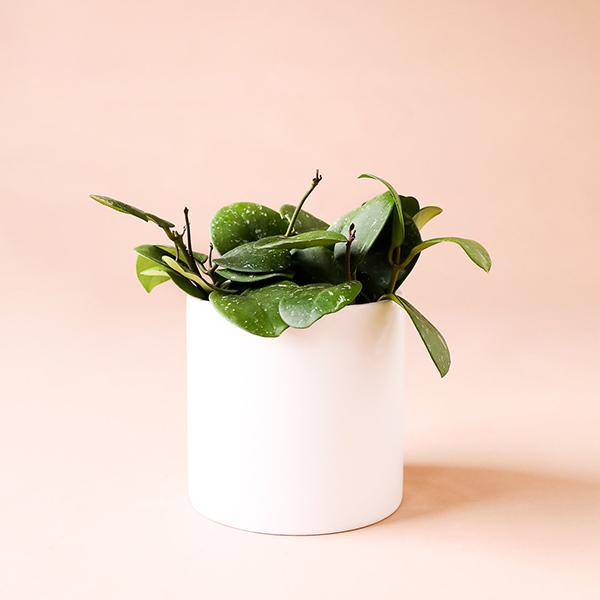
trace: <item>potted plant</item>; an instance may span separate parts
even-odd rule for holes
[[[402,494],[401,402],[404,314],[409,316],[442,377],[448,372],[451,356],[440,332],[398,291],[426,248],[448,241],[460,246],[473,262],[487,272],[492,264],[488,253],[477,241],[454,237],[422,239],[421,229],[443,209],[433,206],[421,207],[415,197],[399,195],[389,182],[368,173],[359,177],[378,180],[386,191],[345,214],[331,225],[303,210],[304,203],[323,178],[317,173],[297,206],[285,204],[278,212],[260,204],[239,202],[221,208],[210,222],[210,245],[206,254],[194,251],[188,209],[184,209],[185,225],[180,233],[171,222],[106,196],[91,196],[96,202],[153,223],[163,230],[171,244],[137,246],[136,274],[146,292],[169,280],[187,294],[188,461],[190,499],[202,514],[216,521],[246,530],[284,534],[330,533],[361,527],[385,518],[400,505]]]

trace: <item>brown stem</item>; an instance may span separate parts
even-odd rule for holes
[[[351,248],[352,244],[356,237],[356,232],[354,223],[351,223],[349,230],[349,235],[348,239],[346,243],[346,273],[348,281],[352,281],[351,256]]]
[[[191,230],[188,213],[189,213],[189,209],[186,206],[184,209],[184,216],[186,225],[187,237],[187,250],[186,252],[189,260],[188,261],[190,267],[195,274],[200,275],[200,273],[193,254],[192,241],[191,234]]]

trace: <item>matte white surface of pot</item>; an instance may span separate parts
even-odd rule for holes
[[[316,534],[337,532],[370,525],[392,514],[401,503],[403,476],[401,401],[403,390],[403,345],[404,323],[402,311],[388,302],[351,306],[325,317],[306,330],[287,329],[279,338],[262,338],[243,331],[218,314],[210,302],[187,297],[188,435],[189,494],[194,508],[210,519],[234,527],[257,532],[279,534]]]

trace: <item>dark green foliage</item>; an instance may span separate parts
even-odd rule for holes
[[[115,210],[158,225],[172,242],[170,246],[146,245],[137,247],[136,274],[147,293],[169,279],[190,296],[210,301],[218,312],[234,324],[253,334],[266,337],[278,337],[289,327],[302,329],[350,304],[383,301],[393,301],[405,310],[416,328],[441,375],[446,375],[450,365],[450,357],[446,343],[440,333],[419,311],[400,295],[399,288],[410,273],[424,250],[443,242],[450,242],[462,248],[471,260],[485,271],[491,269],[491,259],[483,246],[472,240],[454,237],[442,237],[422,241],[420,230],[442,210],[434,205],[421,208],[415,197],[399,195],[390,183],[374,175],[360,175],[385,185],[386,191],[345,214],[331,225],[302,209],[304,202],[322,180],[318,172],[298,206],[285,205],[277,212],[263,205],[247,202],[238,202],[224,207],[215,214],[210,225],[211,247],[207,254],[193,251],[188,212],[185,208],[185,229],[180,234],[171,222],[106,196],[91,196],[94,200]],[[212,257],[213,247],[220,253],[220,257]]]

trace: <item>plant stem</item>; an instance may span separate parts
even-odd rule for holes
[[[351,258],[351,247],[354,240],[356,236],[356,232],[354,223],[351,223],[349,230],[349,235],[348,240],[346,243],[346,275],[348,281],[352,281]]]
[[[194,258],[189,256],[187,250],[186,246],[183,240],[183,236],[176,231],[171,231],[169,228],[161,227],[169,239],[174,243],[176,252],[175,260],[179,261],[180,254],[184,257],[185,261],[190,269],[196,268],[195,274],[210,288],[214,289],[214,287],[203,279],[197,268]],[[198,285],[195,281],[191,283]],[[200,286],[203,290],[202,286]]]
[[[186,225],[187,237],[187,253],[189,260],[189,265],[195,274],[200,275],[200,273],[193,254],[192,242],[191,233],[191,229],[188,215],[189,211],[188,207],[184,207],[184,216]]]
[[[392,254],[392,267],[389,285],[388,288],[388,294],[393,294],[400,271],[403,265],[399,264],[400,258],[400,247],[398,247],[393,249]]]
[[[284,237],[289,237],[293,230],[294,225],[297,219],[301,209],[306,200],[312,192],[322,179],[322,177],[319,173],[319,171],[317,168],[316,174],[312,181],[311,187],[309,189],[305,194],[296,208],[293,214],[286,232]]]

